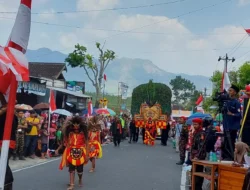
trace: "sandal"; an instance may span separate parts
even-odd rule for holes
[[[93,173],[94,172],[94,168],[91,168],[89,171],[89,173]]]
[[[79,187],[82,187],[83,185],[82,179],[80,180],[79,181]]]
[[[68,188],[66,189],[69,190],[74,190],[74,184],[70,184]]]

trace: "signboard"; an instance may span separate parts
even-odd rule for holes
[[[67,88],[66,86],[67,90],[68,90],[76,92],[81,92],[83,95],[85,92],[85,82],[70,81],[67,81]]]
[[[45,96],[46,94],[46,86],[45,84],[41,84],[34,82],[18,82],[18,84],[17,93],[21,93],[21,92],[23,88],[24,92],[32,93],[40,96]]]
[[[128,89],[128,85],[124,83],[120,83],[121,96],[123,100],[126,100],[127,99]]]

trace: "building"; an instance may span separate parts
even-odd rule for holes
[[[57,108],[64,108],[66,109],[69,104],[68,108],[71,111],[81,110],[85,108],[87,103],[87,99],[92,97],[86,95],[82,92],[78,91],[75,91],[67,89],[67,84],[63,74],[64,71],[67,71],[66,65],[63,63],[47,63],[29,62],[30,78],[30,82],[20,82],[18,86],[17,100],[19,104],[20,103],[27,104],[33,106],[39,103],[44,102],[49,102],[49,95],[51,89],[55,91],[56,102]],[[85,90],[85,83],[84,88]]]

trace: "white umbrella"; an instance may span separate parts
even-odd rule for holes
[[[57,109],[51,113],[55,113],[60,115],[71,116],[72,116],[72,113],[64,109]]]

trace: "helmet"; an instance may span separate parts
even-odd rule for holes
[[[213,125],[213,118],[209,116],[208,116],[204,118],[203,119],[203,127],[205,127],[205,128],[211,125]]]

